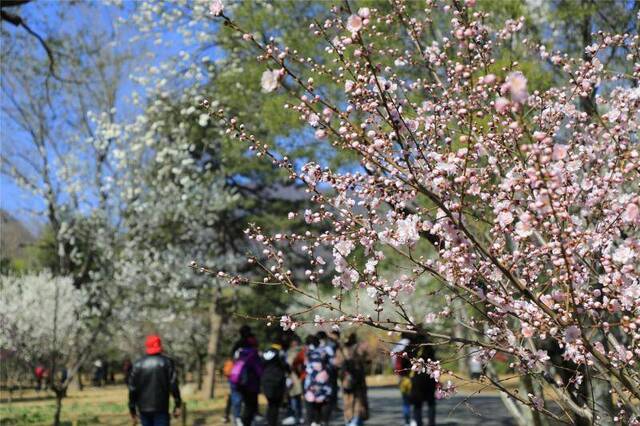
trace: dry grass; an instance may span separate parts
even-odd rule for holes
[[[87,425],[131,425],[127,408],[127,392],[124,385],[113,385],[99,388],[88,387],[81,391],[70,389],[68,396],[63,402],[62,419],[65,424],[74,426]],[[3,401],[0,405],[0,425],[50,425],[55,408],[55,400],[52,393],[36,392],[31,390],[20,393],[14,393],[11,402],[7,401],[9,394],[5,391],[0,396]],[[181,387],[182,395],[187,407],[187,425],[220,425],[228,391],[226,383],[219,383],[216,389],[216,399],[208,400],[196,391],[194,385],[190,383]],[[468,382],[445,376],[444,380],[452,379],[462,394],[496,394],[491,389],[475,382]],[[368,386],[372,387],[397,385],[398,377],[391,375],[380,375],[367,377]],[[503,384],[509,388],[517,387],[517,379],[509,379],[505,377]],[[175,422],[178,426],[182,422]]]

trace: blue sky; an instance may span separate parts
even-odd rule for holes
[[[97,31],[109,31],[117,27],[117,41],[114,49],[127,49],[133,52],[135,60],[131,63],[135,66],[143,65],[148,66],[159,63],[182,50],[188,50],[177,33],[168,32],[162,35],[166,44],[160,48],[149,43],[130,43],[131,37],[138,34],[130,25],[116,26],[117,16],[127,17],[134,10],[135,2],[125,1],[121,9],[99,2],[89,4],[72,4],[65,2],[42,1],[30,3],[20,8],[12,9],[21,15],[33,29],[45,38],[71,34],[86,28]],[[20,187],[4,174],[0,174],[0,207],[16,217],[31,223],[45,223],[41,216],[37,214],[45,209],[46,205],[41,198]],[[129,96],[134,90],[143,95],[144,91],[129,78],[124,76],[117,101],[118,120],[123,121],[135,116],[139,109],[132,106]],[[28,135],[17,130],[11,125],[10,118],[2,111],[0,115],[0,149],[5,156],[13,145],[28,144]],[[9,33],[25,35],[24,29],[2,24]],[[33,39],[33,46],[39,50],[34,52],[44,59],[46,51]],[[143,56],[152,49],[156,59],[150,61]],[[64,10],[68,13],[67,18],[62,21],[58,13]],[[214,50],[206,53],[213,58],[220,54]],[[0,99],[0,103],[5,108],[7,101],[4,96]],[[33,231],[39,226],[31,225]],[[87,27],[88,18],[91,26]]]

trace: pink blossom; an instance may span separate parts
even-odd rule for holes
[[[210,14],[215,15],[213,16],[218,16],[222,15],[224,8],[223,2],[220,0],[212,0],[210,1],[209,10]]]
[[[496,99],[494,104],[495,106],[496,111],[500,114],[505,114],[508,110],[508,108],[510,104],[509,100],[504,97],[500,97]]]
[[[624,212],[622,216],[623,221],[627,222],[628,223],[637,223],[640,217],[640,209],[636,203],[629,203],[626,207]]]
[[[430,324],[434,323],[437,319],[437,315],[434,313],[430,312],[425,315],[425,319],[424,320],[425,324]]]
[[[615,122],[620,118],[621,114],[620,110],[616,109],[613,109],[607,113],[607,117],[610,122]]]
[[[564,160],[562,159],[566,158],[568,149],[567,145],[557,144],[553,145],[552,158],[555,161]]]
[[[352,80],[346,80],[345,83],[344,89],[347,93],[351,92],[355,84]]]
[[[359,32],[362,28],[363,24],[362,18],[359,16],[354,14],[354,15],[349,16],[346,27],[352,34],[355,33]]]
[[[573,325],[566,328],[564,336],[564,341],[567,343],[573,343],[577,341],[581,336],[581,334],[580,330],[577,326]]]
[[[516,225],[515,230],[517,235],[522,238],[525,238],[533,234],[533,229],[531,225],[532,215],[526,212],[519,217],[519,221]]]
[[[534,329],[527,324],[523,324],[521,328],[522,333],[523,337],[528,338],[532,337],[534,334]]]
[[[512,213],[508,211],[502,211],[497,215],[497,220],[501,227],[503,228],[507,226],[512,223],[514,219]]]
[[[283,315],[280,320],[280,325],[284,331],[291,330],[295,330],[297,326],[297,323],[292,320],[290,316],[286,315]]]
[[[483,77],[483,83],[489,85],[493,84],[496,80],[496,76],[493,74],[488,74]]]
[[[511,72],[507,77],[505,82],[508,88],[512,101],[519,103],[523,103],[527,99],[528,95],[527,88],[527,80],[525,76],[520,72]]]

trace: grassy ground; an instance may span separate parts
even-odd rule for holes
[[[90,425],[131,425],[127,407],[127,392],[124,385],[112,385],[100,388],[86,387],[83,391],[69,390],[68,397],[63,400],[62,417],[63,424],[75,426]],[[50,425],[55,411],[55,400],[52,393],[25,391],[22,395],[14,394],[12,402],[6,401],[9,396],[5,391],[1,396],[3,401],[0,405],[0,425]],[[226,400],[226,390],[221,387],[217,398],[213,400],[205,400],[194,391],[191,384],[182,386],[183,397],[187,407],[187,424],[191,425],[195,424],[204,425],[217,424],[222,414]]]
[[[124,385],[113,385],[99,388],[87,387],[82,391],[70,390],[67,398],[63,400],[62,417],[64,424],[72,426],[91,425],[131,425],[127,407],[127,392]],[[50,425],[55,411],[55,400],[52,393],[29,391],[14,393],[9,401],[10,394],[3,392],[0,396],[0,425]],[[220,383],[216,390],[217,399],[207,400],[197,393],[193,385],[189,384],[181,386],[182,395],[187,407],[186,425],[219,425],[226,401],[227,389],[226,384]],[[369,386],[392,386],[397,384],[397,377],[392,376],[372,376],[367,379]],[[484,395],[491,392],[476,384],[458,383],[460,392],[467,394],[481,391]],[[505,386],[512,387],[515,383],[505,382]],[[181,421],[173,424],[181,425]]]

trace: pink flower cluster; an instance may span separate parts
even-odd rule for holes
[[[305,232],[271,236],[254,227],[247,233],[261,248],[259,265],[265,273],[264,283],[277,283],[335,314],[328,322],[364,324],[395,332],[419,325],[403,311],[404,301],[425,281],[438,283],[442,292],[465,301],[476,313],[470,328],[478,331],[466,342],[480,348],[486,363],[499,351],[511,356],[515,367],[525,371],[547,371],[551,361],[546,348],[556,345],[565,360],[588,366],[600,379],[616,381],[618,398],[639,398],[640,320],[640,90],[628,81],[640,79],[639,36],[597,34],[584,60],[539,48],[535,52],[566,77],[563,84],[544,90],[531,88],[527,77],[516,62],[503,69],[495,69],[493,57],[522,28],[523,20],[510,21],[497,31],[486,26],[487,16],[470,1],[441,9],[450,16],[450,35],[427,43],[428,19],[408,18],[402,2],[394,2],[396,10],[388,14],[373,8],[346,15],[337,7],[323,23],[310,26],[334,61],[320,63],[272,43],[250,42],[277,71],[264,71],[262,87],[269,92],[288,79],[294,101],[285,106],[313,128],[315,136],[358,157],[360,168],[346,173],[312,162],[298,169],[286,155],[277,155],[231,118],[226,133],[248,143],[251,149],[305,184],[315,207],[301,213],[309,227]],[[615,47],[631,51],[626,73],[609,72],[597,58]],[[300,282],[286,265],[283,250],[294,250],[308,259],[304,280]],[[341,301],[362,292],[375,302],[375,313],[346,309]],[[404,259],[408,267],[391,278],[380,266],[389,253]],[[415,49],[388,48],[382,43],[396,33],[407,34]],[[325,300],[312,288],[331,281],[338,296]],[[335,98],[316,87],[314,81],[329,81],[342,92]],[[413,364],[439,380],[440,366],[422,361]],[[519,402],[545,412],[543,402],[534,395]],[[282,327],[292,328],[293,321],[285,315]],[[438,385],[443,396],[455,387]],[[457,315],[446,305],[441,316]],[[332,252],[332,265],[323,259]],[[225,111],[211,111],[224,119]]]

